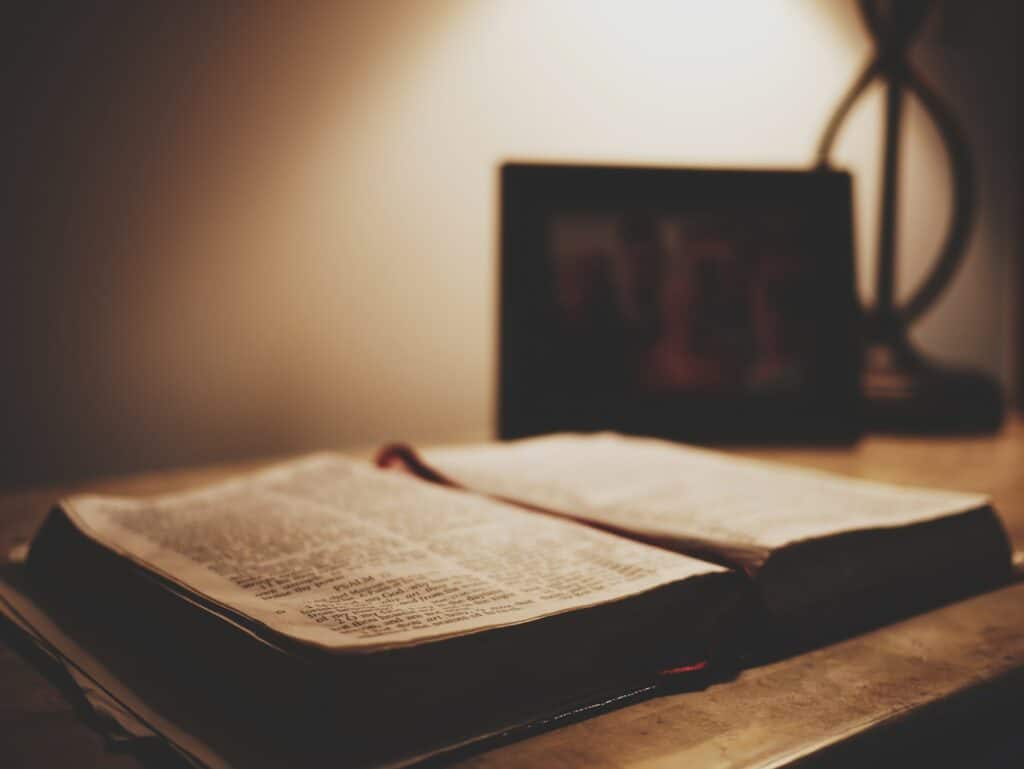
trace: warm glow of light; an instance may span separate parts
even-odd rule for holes
[[[271,4],[237,10],[223,35],[196,14],[187,47],[151,52],[167,92],[154,97],[153,73],[142,72],[133,88],[115,84],[128,127],[111,120],[96,135],[66,238],[77,270],[59,298],[45,281],[48,305],[89,323],[65,323],[61,358],[24,379],[25,399],[45,397],[46,429],[26,417],[15,436],[52,435],[39,457],[58,444],[73,452],[102,444],[122,460],[150,449],[157,461],[197,461],[221,455],[404,439],[416,442],[489,437],[493,424],[496,354],[497,165],[508,159],[721,166],[808,166],[825,119],[872,48],[852,2],[798,0],[396,0],[377,3]],[[1017,196],[988,195],[965,270],[919,331],[931,346],[992,370],[999,364],[1001,305],[991,299],[1008,285],[1003,271]],[[945,165],[933,132],[912,104],[908,110],[899,283],[906,290],[930,263],[949,201]],[[855,170],[861,283],[868,290],[875,242],[882,101],[875,95],[861,103],[840,136],[836,158]],[[1019,192],[1019,180],[997,156],[978,143],[980,188]],[[63,394],[38,396],[40,382],[68,388]],[[978,112],[956,107],[969,121]]]
[[[513,2],[451,4],[432,35],[405,39],[386,57],[390,65],[336,97],[335,120],[324,120],[300,162],[307,175],[288,198],[339,257],[320,263],[317,290],[334,292],[317,303],[328,315],[316,345],[318,366],[334,365],[315,401],[343,389],[362,399],[389,398],[391,415],[401,414],[419,432],[451,438],[489,428],[494,395],[496,168],[503,159],[520,158],[628,163],[779,166],[807,165],[820,126],[867,44],[848,35],[841,24],[800,2]],[[416,378],[419,396],[413,404],[402,399],[408,378]],[[338,350],[356,350],[364,368],[352,368]],[[353,418],[379,420],[379,413],[361,411]],[[281,281],[294,281],[283,262]],[[371,328],[379,345],[365,344]],[[429,414],[418,407],[423,401],[433,405]],[[369,423],[359,432],[379,430]]]
[[[322,21],[316,33],[324,58],[310,63],[322,79],[306,100],[291,98],[270,127],[254,122],[242,165],[249,173],[215,191],[192,252],[218,255],[238,283],[223,305],[224,278],[199,279],[199,265],[161,301],[170,312],[185,296],[201,308],[219,307],[219,315],[195,322],[220,330],[206,353],[221,368],[220,347],[241,348],[272,361],[269,377],[251,385],[251,398],[275,418],[275,427],[292,443],[374,442],[385,436],[432,440],[487,437],[491,429],[495,390],[496,166],[507,158],[716,166],[807,166],[825,119],[871,49],[852,3],[643,0],[492,0],[403,5],[394,11],[364,11],[355,28],[374,30],[367,39],[341,22]],[[900,285],[905,289],[926,268],[938,237],[934,214],[949,205],[940,148],[917,109],[908,109],[905,162],[907,204],[902,206]],[[857,235],[863,295],[872,294],[882,103],[875,93],[860,104],[840,137],[836,159],[857,172]],[[197,350],[175,347],[178,313],[169,313],[166,333],[144,321],[161,339],[145,348],[177,356],[179,366]],[[196,387],[193,404],[216,410],[207,390]],[[167,397],[181,397],[177,384]]]

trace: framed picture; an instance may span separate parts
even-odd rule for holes
[[[850,175],[832,171],[707,170],[522,164],[512,163],[501,167],[501,276],[499,433],[508,438],[561,430],[615,430],[689,440],[853,440],[860,432],[858,308],[853,272]]]

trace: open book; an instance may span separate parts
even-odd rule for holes
[[[564,436],[423,452],[395,446],[381,451],[380,464],[414,472],[420,479],[333,455],[314,455],[203,489],[144,499],[83,495],[66,498],[55,508],[30,546],[26,582],[47,616],[104,651],[96,653],[174,712],[188,714],[229,766],[328,766],[343,744],[345,766],[394,765],[639,690],[653,681],[703,674],[737,635],[751,635],[765,612],[783,625],[806,628],[861,609],[876,621],[911,597],[941,600],[1005,580],[1010,574],[1009,543],[986,497],[900,488],[779,467],[654,441],[617,436]]]

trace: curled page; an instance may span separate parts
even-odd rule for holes
[[[432,486],[334,455],[316,455],[260,473],[196,491],[146,499],[131,499],[83,495],[63,500],[62,508],[72,522],[90,538],[212,603],[292,639],[337,653],[360,652],[411,644],[513,624],[626,598],[664,585],[721,570],[716,566],[575,524],[472,495]]]
[[[439,478],[478,492],[569,515],[656,541],[703,541],[764,553],[795,542],[856,530],[902,526],[984,507],[990,501],[983,495],[884,484],[749,459],[654,439],[631,438],[608,433],[595,435],[563,434],[503,443],[425,450],[418,460]]]

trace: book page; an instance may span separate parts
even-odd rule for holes
[[[720,568],[565,521],[376,469],[362,462],[321,454],[254,475],[192,492],[148,499],[76,496],[62,504],[75,525],[100,543],[227,608],[238,611],[291,638],[336,651],[374,650],[515,623],[619,599]]]
[[[738,457],[664,441],[607,434],[590,435],[565,434],[503,443],[422,451],[424,464],[456,483],[479,492],[584,519],[657,539],[701,540],[754,549],[772,549],[798,541],[859,529],[899,526],[978,508],[989,503],[985,496],[883,484]]]

